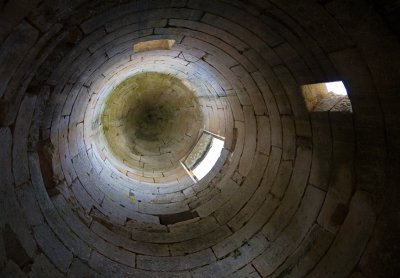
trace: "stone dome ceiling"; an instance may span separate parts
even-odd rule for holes
[[[0,277],[372,277],[399,277],[400,221],[399,189],[400,85],[399,5],[389,0],[382,1],[206,0],[126,0],[26,1],[0,1]],[[183,166],[185,158],[202,157],[193,153],[210,147],[197,145],[203,132],[223,140],[223,149],[211,171],[197,182]],[[349,96],[318,100],[312,99],[314,91],[302,92],[302,87],[342,80]],[[309,100],[319,109],[309,110]]]

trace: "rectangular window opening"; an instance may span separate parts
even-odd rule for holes
[[[170,50],[175,43],[175,40],[165,39],[161,39],[159,40],[153,40],[141,42],[134,44],[133,48],[135,53],[153,50]]]
[[[345,112],[352,113],[352,106],[345,87],[342,81],[334,81],[336,82],[331,82],[311,84],[303,85],[301,88],[303,97],[305,101],[307,108],[309,112],[322,112],[326,111],[335,112]]]
[[[224,147],[224,138],[204,130],[196,144],[189,154],[181,163],[192,179],[196,182],[200,181],[203,178],[209,173],[217,162],[219,158]]]

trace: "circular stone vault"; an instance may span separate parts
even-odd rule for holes
[[[146,171],[166,171],[179,166],[179,162],[190,150],[193,146],[203,125],[201,112],[196,94],[179,79],[171,75],[153,72],[147,72],[132,76],[124,80],[114,88],[105,101],[103,110],[100,116],[103,133],[108,146],[117,159],[121,161],[129,167],[135,169],[146,169]]]
[[[400,83],[399,0],[326,0],[310,1],[288,0],[13,0],[0,2],[0,277],[56,278],[60,277],[247,278],[271,277],[352,278],[399,277],[400,193]],[[333,97],[327,83],[343,84],[347,95]],[[206,175],[199,170],[212,168]]]

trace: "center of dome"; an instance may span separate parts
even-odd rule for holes
[[[190,150],[195,143],[203,124],[201,112],[195,92],[182,81],[174,76],[163,73],[153,72],[146,72],[129,77],[114,88],[107,98],[101,116],[102,129],[109,148],[115,157],[129,167],[135,169],[141,169],[145,171],[165,171],[179,166],[179,162]]]
[[[142,102],[140,106],[130,110],[127,119],[127,128],[131,130],[135,130],[135,136],[140,140],[147,140],[152,141],[161,140],[168,136],[168,131],[171,131],[173,123],[177,121],[177,117],[180,111],[175,102],[170,99],[162,100],[164,94],[158,93],[151,99],[149,98],[150,94]]]

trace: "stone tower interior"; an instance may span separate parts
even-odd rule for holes
[[[0,0],[0,277],[349,277],[353,278],[400,277],[400,0],[22,0]]]

